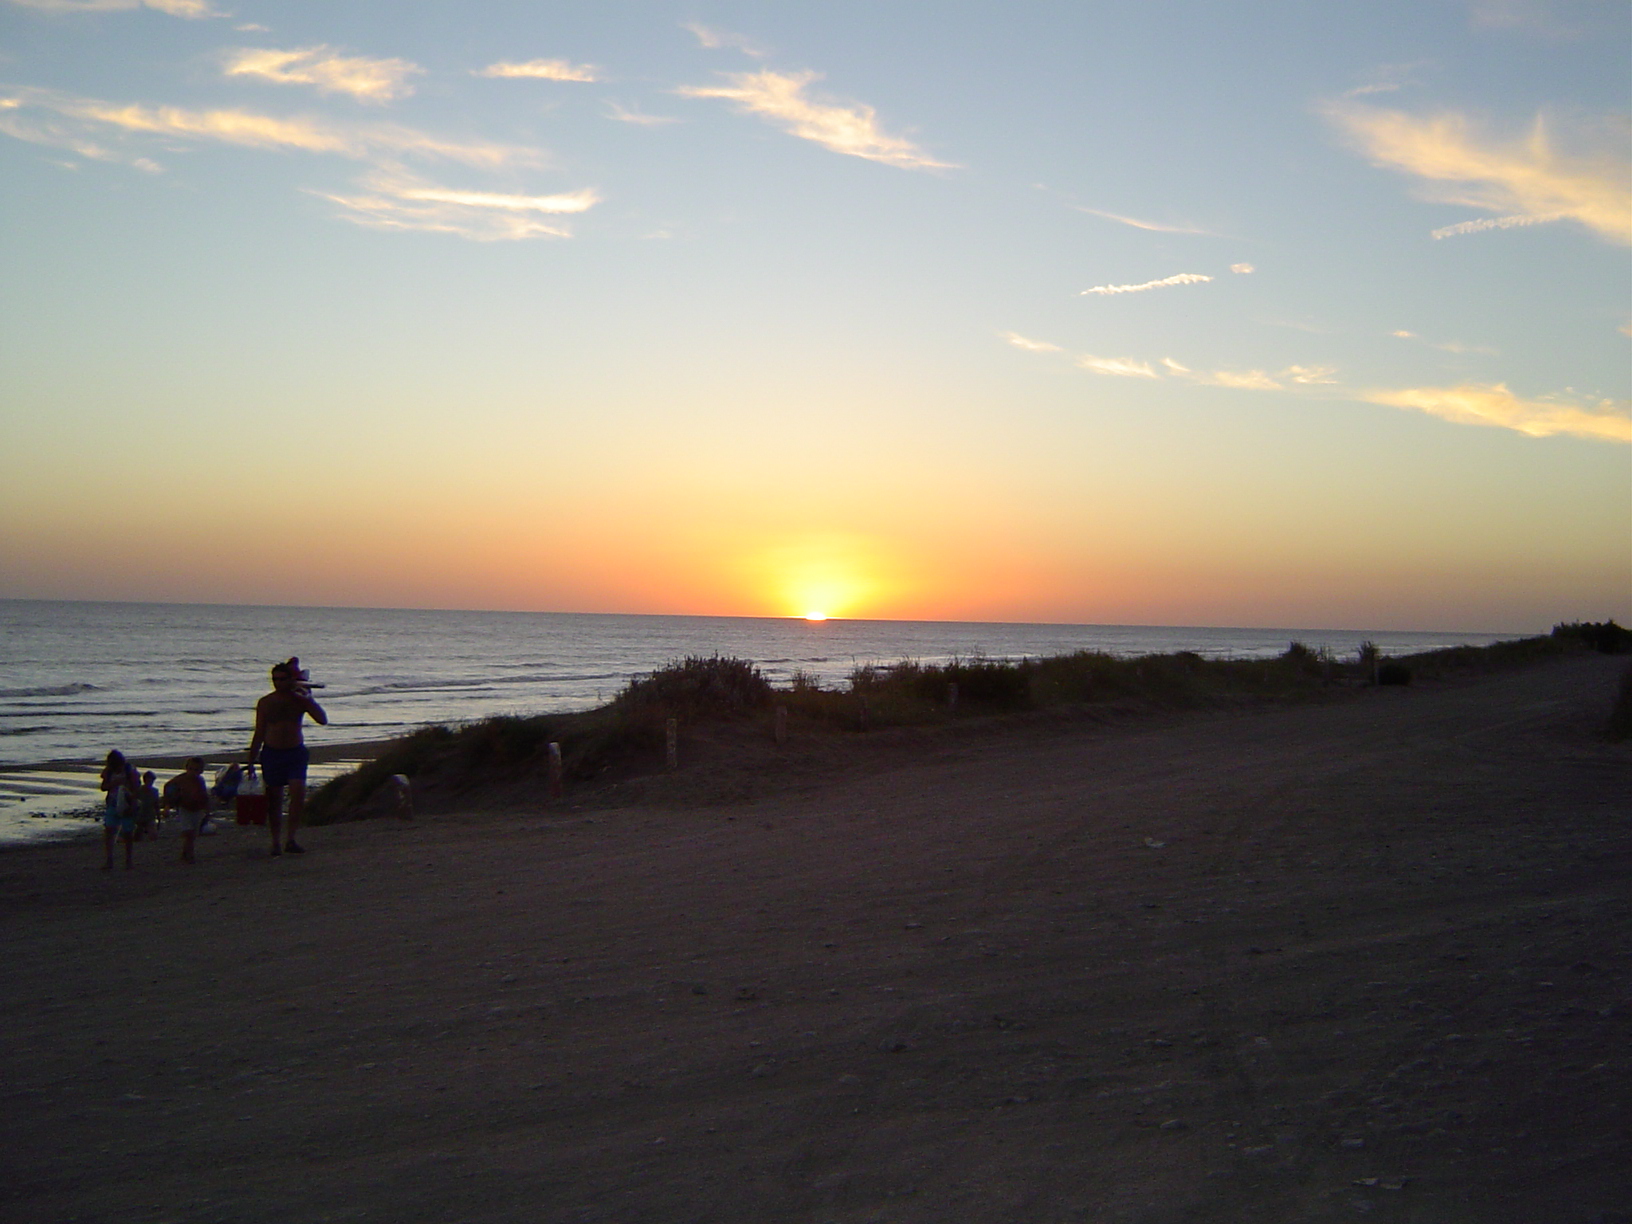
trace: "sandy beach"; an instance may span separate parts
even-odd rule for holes
[[[0,1217],[9,1221],[952,1222],[1351,1220],[1607,1223],[1632,1220],[1632,747],[1599,737],[1625,659],[1581,655],[1455,684],[1355,691],[1315,705],[1111,720],[1038,716],[940,732],[761,745],[750,760],[701,743],[680,774],[579,795],[548,811],[525,793],[432,796],[421,816],[312,829],[304,858],[268,859],[258,829],[202,839],[196,868],[174,863],[175,841],[137,845],[137,870],[103,873],[88,843],[0,850],[4,956]]]

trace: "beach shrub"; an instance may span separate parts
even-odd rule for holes
[[[1562,623],[1554,626],[1551,636],[1558,639],[1572,640],[1601,653],[1611,654],[1632,653],[1632,631],[1618,625],[1614,619],[1602,623],[1580,622]]]
[[[1207,659],[1193,652],[1127,658],[1089,650],[1051,657],[998,660],[977,657],[930,665],[914,660],[857,666],[846,688],[825,689],[817,677],[797,670],[784,690],[773,689],[755,663],[725,656],[693,656],[632,680],[612,702],[593,711],[532,717],[498,716],[455,729],[428,726],[392,744],[374,760],[316,790],[307,807],[313,824],[357,816],[393,774],[444,779],[457,787],[495,781],[543,780],[550,741],[561,744],[564,777],[569,781],[590,781],[611,769],[654,770],[659,767],[667,718],[695,725],[712,721],[759,722],[768,736],[773,706],[783,706],[797,722],[848,732],[943,723],[953,719],[1112,703],[1128,708],[1175,708],[1217,701],[1318,699],[1332,680],[1366,674],[1375,662],[1377,683],[1400,686],[1422,679],[1524,664],[1560,653],[1617,646],[1627,632],[1612,622],[1560,624],[1549,636],[1438,650],[1384,661],[1373,642],[1362,644],[1355,664],[1338,664],[1329,653],[1295,641],[1274,659]],[[1624,676],[1611,726],[1632,735],[1632,676]],[[957,684],[956,706],[949,701],[951,684]]]
[[[305,814],[306,823],[321,825],[328,822],[338,813],[355,808],[367,802],[391,776],[400,773],[411,778],[422,772],[445,751],[456,738],[456,733],[447,726],[424,727],[392,743],[374,759],[365,762],[356,770],[329,780],[315,790],[308,798]]]
[[[1331,660],[1330,655],[1323,649],[1313,649],[1301,642],[1293,640],[1278,660],[1284,668],[1296,674],[1311,677],[1324,677],[1329,671]]]
[[[688,715],[737,716],[764,708],[770,704],[772,688],[757,666],[749,661],[715,654],[708,657],[693,656],[631,681],[613,703],[626,711],[658,712],[666,716]]]

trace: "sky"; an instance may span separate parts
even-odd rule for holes
[[[393,3],[272,0],[0,0],[0,597],[921,619],[1537,632],[1560,620],[1632,619],[1632,65],[1632,7],[1593,0],[1382,0],[1361,5],[1185,2]]]

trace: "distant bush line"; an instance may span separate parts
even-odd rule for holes
[[[1276,659],[1207,659],[1190,652],[1123,658],[1096,651],[1000,661],[977,656],[930,664],[911,660],[857,667],[843,688],[830,688],[797,671],[785,688],[774,687],[753,662],[727,656],[693,656],[634,679],[606,706],[578,713],[493,717],[457,728],[430,725],[391,743],[377,758],[317,789],[308,802],[307,819],[317,825],[360,816],[392,774],[462,778],[546,776],[549,743],[560,744],[565,785],[590,781],[615,764],[661,760],[669,719],[691,726],[709,722],[764,723],[767,735],[778,706],[787,724],[800,730],[858,733],[889,727],[934,725],[969,718],[1115,703],[1158,708],[1183,708],[1230,701],[1290,701],[1311,699],[1333,686],[1409,684],[1413,678],[1440,679],[1587,650],[1632,654],[1632,632],[1612,622],[1560,624],[1543,636],[1387,658],[1370,642],[1346,660],[1295,641]],[[1632,673],[1629,669],[1615,717],[1632,735]]]

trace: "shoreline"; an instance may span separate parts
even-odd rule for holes
[[[97,788],[102,760],[69,759],[20,765],[0,765],[0,798],[7,800],[0,808],[0,850],[93,840],[100,835],[101,794]],[[380,739],[309,745],[314,775],[308,790],[315,790],[329,779],[328,766],[357,767],[388,749],[395,739]],[[139,770],[154,770],[165,781],[169,773],[182,771],[189,756],[200,755],[205,758],[207,774],[230,763],[242,763],[243,750],[226,753],[200,753],[130,758]],[[232,815],[229,804],[218,811],[217,818]]]
[[[412,728],[401,736],[339,743],[308,743],[311,762],[315,764],[331,763],[337,760],[371,760],[392,743],[412,733]],[[207,769],[240,762],[246,750],[239,749],[176,754],[150,755],[127,754],[127,759],[143,768],[181,770],[192,756],[200,756],[205,760]],[[103,762],[101,758],[77,757],[17,764],[0,764],[0,776],[10,773],[51,772],[82,768],[99,769]]]

